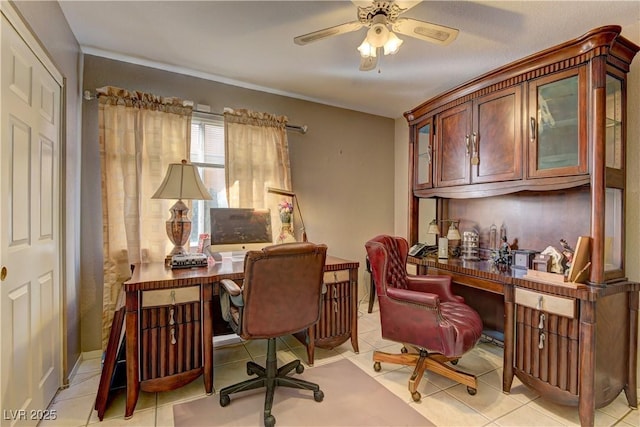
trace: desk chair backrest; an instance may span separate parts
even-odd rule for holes
[[[304,330],[318,321],[320,313],[324,267],[327,249],[326,245],[318,245],[311,243],[290,243],[267,247],[260,251],[250,251],[246,254],[243,293],[242,327],[239,335],[245,338],[266,338],[286,335]]]
[[[406,265],[408,250],[408,245],[406,240],[402,238],[385,235],[380,235],[370,240],[374,242],[380,243],[380,245],[371,245],[367,248],[371,266],[375,266],[386,265],[386,268],[372,268],[372,272],[376,286],[377,295],[386,295],[386,288],[391,287],[401,289],[408,289]]]

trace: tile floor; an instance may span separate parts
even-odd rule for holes
[[[422,400],[417,403],[412,401],[406,387],[411,369],[397,365],[383,364],[383,368],[378,374],[373,370],[371,359],[374,348],[396,353],[399,349],[399,344],[382,339],[377,307],[369,314],[364,299],[360,306],[358,328],[359,355],[354,353],[349,341],[334,350],[316,349],[316,366],[347,357],[438,426],[576,426],[580,424],[576,408],[565,407],[546,402],[515,379],[510,395],[502,394],[502,348],[490,342],[482,342],[459,361],[458,368],[476,373],[479,379],[478,393],[473,397],[468,394],[465,387],[429,371],[420,385]],[[100,359],[90,359],[82,363],[67,389],[59,391],[49,409],[56,409],[57,420],[40,422],[41,426],[58,426],[73,427],[93,425],[97,427],[120,426],[173,426],[173,404],[204,397],[204,387],[200,379],[174,391],[158,393],[141,392],[133,418],[124,421],[124,393],[118,393],[108,409],[102,422],[98,419],[94,406],[100,373]],[[215,389],[246,379],[245,362],[250,359],[264,364],[266,349],[265,341],[251,341],[217,348],[214,353],[215,371],[214,385]],[[640,426],[640,411],[629,409],[623,392],[616,400],[606,407],[597,410],[595,420],[596,426]],[[278,341],[279,364],[298,358],[306,360],[306,349],[292,336]]]

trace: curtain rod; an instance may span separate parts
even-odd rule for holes
[[[287,130],[294,131],[298,132],[302,134],[306,134],[308,130],[308,125],[293,125],[287,124],[285,126]],[[209,112],[194,109],[192,112],[205,115],[211,115],[221,117],[225,116],[221,113]],[[82,97],[86,100],[91,100],[97,98],[91,91],[85,90]]]
[[[308,126],[306,125],[293,125],[287,124],[285,126],[287,130],[299,132],[300,133],[305,135],[308,130]],[[221,113],[203,111],[194,109],[193,112],[199,114],[207,115],[211,115],[219,117],[223,117],[225,115]]]

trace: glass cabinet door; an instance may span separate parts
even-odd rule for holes
[[[622,126],[622,82],[619,78],[607,73],[606,84],[606,129],[605,133],[606,137],[606,167],[616,169],[623,169],[624,161],[622,154],[623,153]]]
[[[419,189],[430,188],[432,187],[432,175],[433,153],[432,147],[433,127],[432,119],[427,120],[427,121],[416,126],[415,145],[415,188]]]
[[[625,188],[625,160],[624,156],[625,146],[623,95],[624,76],[610,71],[606,77],[605,124],[604,132],[606,177],[605,210],[605,230],[604,263],[605,279],[609,279],[624,276],[623,254],[624,236],[624,216],[623,212]]]
[[[586,126],[580,124],[586,119],[585,85],[584,68],[551,75],[531,82],[529,89],[529,109],[528,126],[530,147],[529,164],[529,177],[540,177],[581,174],[587,172],[586,141]]]

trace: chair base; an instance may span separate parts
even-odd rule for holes
[[[423,349],[415,349],[419,352],[405,352],[398,354],[394,354],[378,351],[374,351],[373,357],[374,365],[374,370],[381,371],[380,362],[406,365],[415,367],[413,372],[408,382],[408,388],[414,401],[419,401],[422,397],[417,390],[425,370],[429,370],[457,382],[467,386],[468,394],[475,395],[477,391],[477,379],[475,375],[457,370],[451,366],[446,364],[446,362],[456,362],[459,358],[450,358],[438,353],[430,353]]]
[[[230,403],[230,394],[259,388],[266,387],[266,391],[264,407],[264,422],[266,427],[273,427],[275,424],[275,418],[271,413],[273,402],[275,388],[279,386],[300,389],[312,390],[314,393],[314,400],[321,402],[325,396],[318,385],[305,380],[288,376],[289,373],[295,369],[296,373],[300,374],[304,371],[304,367],[299,360],[292,361],[277,369],[276,344],[275,338],[268,338],[267,359],[265,368],[251,361],[247,363],[247,375],[257,375],[257,377],[226,387],[220,390],[220,405],[224,407]]]

